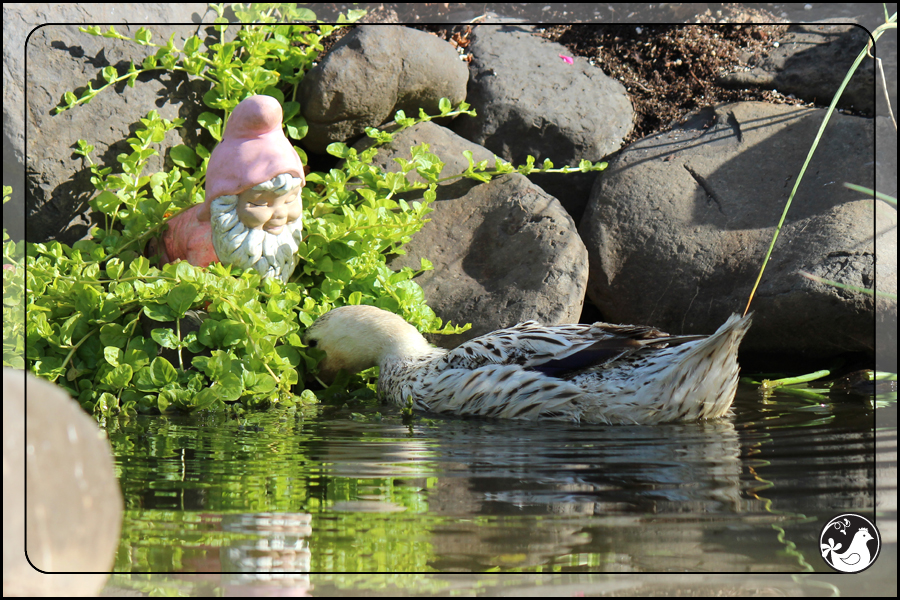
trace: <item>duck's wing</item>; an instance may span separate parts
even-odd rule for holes
[[[473,369],[488,365],[517,365],[555,376],[607,362],[639,349],[649,347],[659,347],[701,339],[708,336],[672,336],[650,327],[600,323],[577,325],[543,326],[534,321],[528,321],[509,328],[498,330],[463,343],[441,358],[437,368]]]

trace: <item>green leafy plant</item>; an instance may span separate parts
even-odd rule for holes
[[[464,176],[482,182],[506,173],[557,172],[600,170],[606,166],[583,161],[578,168],[556,168],[548,161],[535,168],[533,157],[517,168],[498,159],[493,166],[469,159],[469,167],[462,173],[442,177],[444,164],[425,144],[411,149],[409,158],[396,159],[401,171],[392,173],[371,164],[379,148],[400,131],[436,117],[450,118],[473,113],[465,103],[455,108],[443,98],[437,115],[397,113],[392,131],[368,128],[374,146],[360,152],[341,143],[331,144],[327,151],[344,162],[327,173],[310,172],[302,192],[304,235],[298,251],[300,262],[290,282],[262,278],[254,271],[218,264],[202,269],[183,262],[158,266],[142,254],[147,241],[161,233],[168,219],[202,200],[209,150],[201,145],[172,147],[168,170],[149,174],[144,171],[168,132],[185,124],[180,118],[170,122],[151,110],[127,141],[132,151],[118,156],[119,170],[93,163],[93,145],[78,139],[76,153],[87,163],[97,195],[90,201],[93,209],[104,215],[104,224],[92,231],[92,238],[69,246],[57,242],[27,245],[27,368],[66,389],[94,414],[227,408],[233,411],[316,401],[315,394],[304,388],[322,353],[302,345],[301,334],[315,319],[337,305],[366,303],[398,313],[425,333],[459,333],[469,328],[444,324],[425,303],[423,291],[412,278],[432,265],[423,258],[420,269],[390,270],[386,257],[398,253],[425,222],[439,183]],[[65,93],[63,111],[88,101],[112,84],[152,69],[182,70],[211,83],[203,102],[217,112],[204,112],[197,120],[218,142],[234,105],[257,92],[273,96],[283,104],[288,135],[298,140],[307,130],[293,98],[303,71],[308,68],[332,26],[254,25],[242,27],[234,42],[218,42],[202,53],[199,38],[193,37],[179,50],[170,42],[124,76],[104,68],[107,86],[75,96]],[[339,382],[354,397],[372,397],[374,371]],[[132,38],[88,27],[85,32],[152,46],[149,32],[142,29]],[[274,17],[267,5],[252,5],[248,20],[259,23]],[[204,316],[195,331],[182,326],[200,308]],[[342,396],[336,384],[318,394],[324,401]],[[418,202],[404,199],[411,191],[422,197]],[[409,181],[414,172],[424,181]]]
[[[15,242],[11,240],[5,227],[3,233],[3,366],[19,369],[23,369],[25,365],[24,359],[25,353],[25,335],[24,286],[25,281],[23,265],[25,250],[25,245],[24,241]],[[12,188],[8,186],[3,186],[3,205],[11,199]]]

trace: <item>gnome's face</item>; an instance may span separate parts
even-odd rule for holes
[[[304,179],[294,177],[290,174],[283,174],[240,194],[220,196],[211,202],[211,220],[213,244],[218,258],[224,263],[229,263],[244,269],[253,268],[265,276],[278,278],[287,283],[296,265],[296,253],[302,238],[302,205],[299,194]]]
[[[285,226],[298,220],[302,215],[302,204],[300,200],[300,187],[280,195],[275,191],[259,191],[252,188],[239,194],[236,206],[237,216],[244,225],[251,229],[261,229],[270,234],[279,234]]]

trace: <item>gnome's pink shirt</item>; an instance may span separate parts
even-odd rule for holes
[[[213,246],[210,218],[210,203],[221,195],[237,195],[282,173],[289,173],[296,177],[304,178],[303,166],[297,153],[282,131],[282,109],[277,100],[269,96],[257,95],[243,100],[234,110],[227,124],[222,140],[212,152],[207,168],[205,201],[187,210],[168,222],[168,229],[161,237],[161,265],[180,259],[185,260],[196,266],[205,267],[214,262],[219,262]],[[250,227],[255,225],[244,223]]]
[[[199,215],[206,203],[196,205],[168,221],[168,228],[161,238],[160,253],[160,266],[180,259],[186,261],[195,266],[206,267],[213,263],[219,262],[213,245],[211,221],[199,221]]]

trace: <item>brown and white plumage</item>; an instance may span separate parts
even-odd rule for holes
[[[414,327],[398,316],[372,306],[346,306],[334,309],[317,320],[307,331],[303,339],[326,353],[318,371],[327,379],[341,369],[356,372],[376,365],[380,367],[378,392],[396,405],[405,406],[411,396],[415,409],[460,415],[531,419],[550,419],[613,424],[647,424],[718,417],[729,411],[738,382],[737,349],[750,324],[750,318],[733,315],[711,336],[671,336],[650,327],[605,324],[546,326],[530,321],[474,338],[449,351],[431,346]]]

